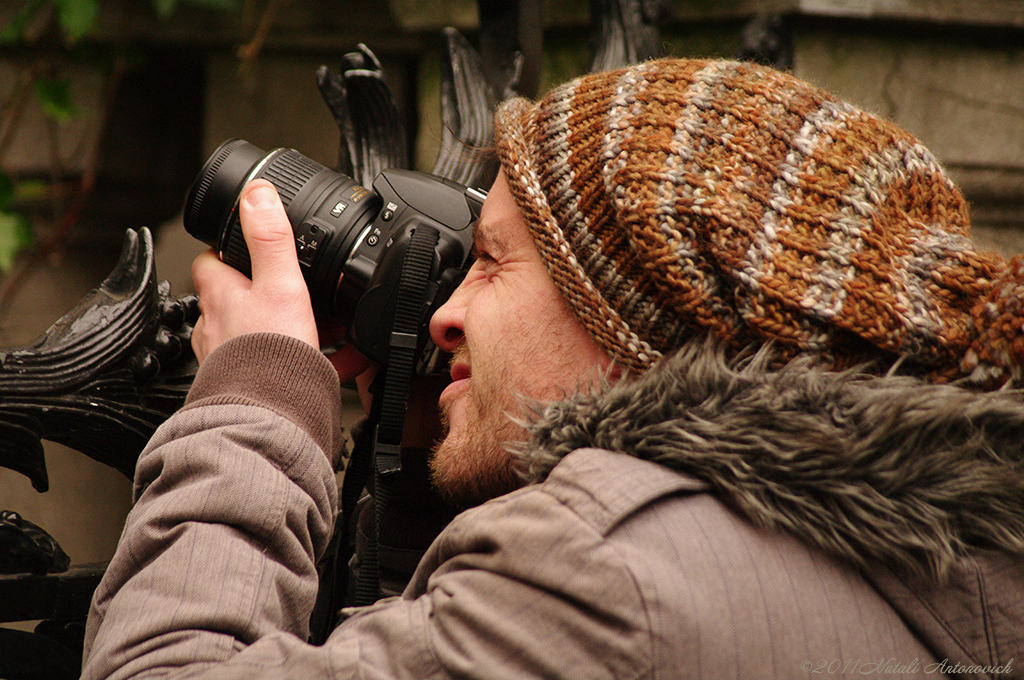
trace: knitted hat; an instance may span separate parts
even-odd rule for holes
[[[665,59],[580,78],[554,89],[537,104],[519,98],[503,103],[496,114],[496,140],[503,171],[550,273],[581,323],[619,365],[641,371],[697,333],[712,333],[733,350],[771,340],[784,360],[802,352],[819,353],[837,368],[868,359],[908,358],[936,381],[964,378],[986,387],[1022,377],[1024,264],[978,250],[970,240],[967,204],[930,152],[908,133],[789,75],[749,63]]]

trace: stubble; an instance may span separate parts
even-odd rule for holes
[[[432,481],[437,490],[451,503],[459,507],[471,507],[519,488],[523,483],[515,469],[513,454],[509,450],[509,445],[524,440],[524,429],[513,421],[512,415],[519,410],[508,377],[503,375],[496,381],[471,380],[466,426],[459,432],[451,432],[447,409],[441,414],[447,434],[434,451],[430,463]],[[469,361],[469,351],[464,341],[454,351],[452,361]]]

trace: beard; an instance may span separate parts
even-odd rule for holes
[[[508,445],[525,440],[525,430],[511,418],[519,409],[508,379],[473,382],[468,396],[467,425],[459,432],[451,432],[447,408],[441,416],[448,435],[434,449],[430,462],[431,479],[438,492],[450,503],[461,508],[471,507],[521,487],[524,483],[516,472],[514,457]],[[455,349],[452,361],[467,359],[470,353],[464,342]]]

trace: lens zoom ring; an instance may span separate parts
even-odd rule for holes
[[[299,192],[309,181],[313,176],[326,169],[324,165],[319,164],[292,150],[287,150],[280,154],[266,169],[263,174],[265,178],[275,185],[286,208]]]
[[[238,218],[237,213],[233,216],[229,229],[229,234],[221,252],[222,260],[247,276],[251,279],[251,258],[245,242]]]

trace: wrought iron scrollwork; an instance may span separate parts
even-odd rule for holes
[[[791,29],[785,16],[778,14],[759,14],[748,20],[741,33],[742,46],[737,57],[740,59],[753,61],[783,70],[793,69],[793,53]]]
[[[590,71],[597,72],[618,68],[656,57],[661,55],[660,25],[671,12],[672,4],[664,0],[590,0],[592,34],[591,39],[593,54]]]
[[[339,73],[332,72],[325,66],[318,70],[317,81],[323,97],[333,115],[341,133],[341,144],[337,169],[369,187],[381,170],[388,168],[409,168],[405,124],[379,61],[370,49],[361,44],[356,51],[346,55]],[[510,95],[519,73],[520,58],[514,54],[507,56],[512,68],[496,71],[498,80],[489,80],[479,54],[457,30],[449,28],[444,31],[447,49],[443,56],[441,72],[441,104],[443,125],[441,151],[431,172],[470,186],[483,186],[493,179],[494,166],[483,161],[480,152],[490,144],[492,133],[491,115],[497,102]]]
[[[493,135],[493,111],[498,102],[510,96],[518,79],[522,61],[519,55],[507,55],[508,69],[491,70],[489,77],[480,55],[457,30],[449,28],[445,30],[447,50],[442,61],[441,76],[442,141],[439,155],[432,170],[434,174],[454,180],[468,186],[488,187],[496,171],[494,161],[486,162],[480,151],[490,146]]]
[[[28,573],[35,574],[58,573],[66,571],[70,564],[70,559],[54,538],[39,526],[23,518],[16,512],[4,510],[0,512],[0,574],[11,574]]]
[[[443,30],[446,48],[442,56],[441,79],[442,143],[432,173],[470,186],[488,187],[497,167],[481,153],[491,145],[493,111],[498,103],[516,94],[525,73],[526,97],[535,94],[537,65],[540,42],[539,7],[531,1],[501,2],[479,0],[481,49],[477,51],[454,27]],[[345,57],[339,74],[321,66],[317,75],[320,90],[338,125],[342,140],[337,169],[369,187],[379,171],[389,167],[409,168],[405,126],[378,58],[363,44]],[[593,54],[591,71],[616,68],[661,54],[660,25],[672,11],[667,0],[591,0],[591,14]]]
[[[148,229],[127,232],[120,260],[106,280],[32,343],[22,347],[0,350],[0,465],[28,475],[36,491],[47,491],[48,482],[41,438],[62,443],[132,477],[138,455],[156,428],[182,404],[197,368],[189,341],[192,325],[199,315],[196,297],[172,298],[168,284],[156,282],[152,237]]]
[[[370,187],[375,177],[383,170],[390,167],[408,168],[408,151],[405,125],[380,63],[374,54],[361,43],[357,50],[345,55],[340,74],[332,72],[325,66],[318,70],[317,79],[321,92],[337,123],[341,136],[338,170],[354,179],[365,187]]]
[[[105,281],[31,344],[0,350],[0,465],[27,475],[38,492],[49,488],[42,439],[62,443],[132,477],[138,456],[158,426],[183,404],[197,367],[190,343],[191,330],[199,314],[196,296],[172,297],[168,283],[157,281],[152,238],[148,229],[127,232],[119,262]],[[0,628],[0,674],[4,677],[47,678],[76,677],[81,652],[82,622],[92,593],[104,571],[103,565],[85,565],[68,570],[70,559],[47,531],[7,510],[0,517],[0,621],[43,620],[35,634]]]

